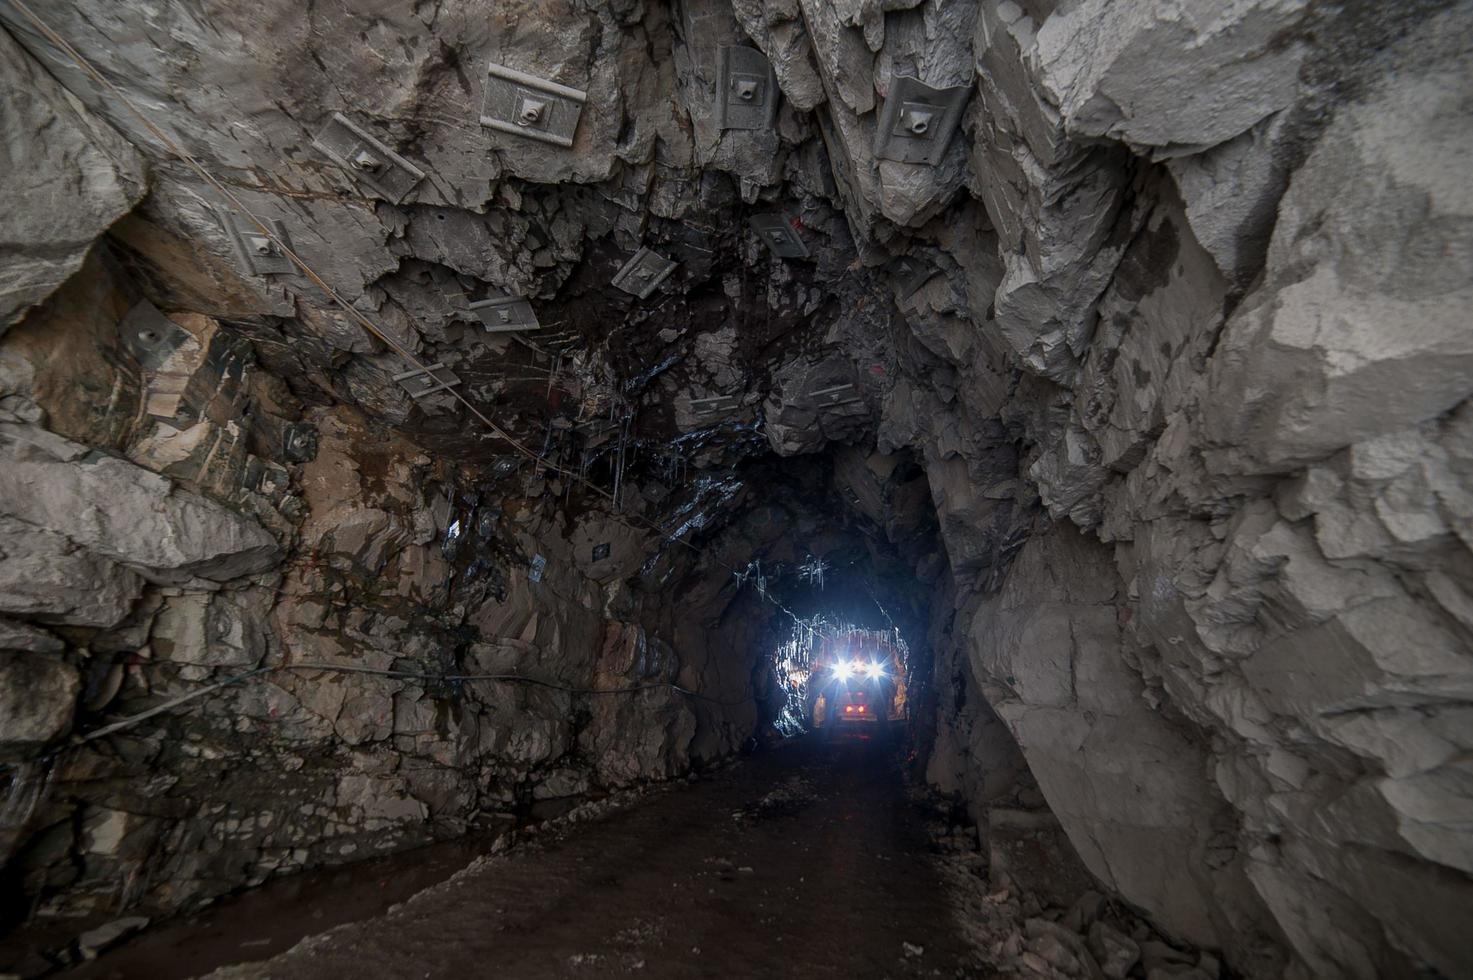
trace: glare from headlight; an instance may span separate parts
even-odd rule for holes
[[[869,663],[865,669],[869,678],[876,680],[886,675],[883,665],[876,663]]]
[[[851,663],[844,661],[840,661],[835,663],[833,668],[836,678],[842,681],[849,679],[854,669]]]

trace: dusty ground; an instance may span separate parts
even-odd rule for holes
[[[906,788],[894,748],[883,739],[825,739],[817,734],[692,782],[627,792],[519,834],[521,842],[504,854],[505,836],[469,839],[270,883],[194,916],[157,927],[67,975],[77,980],[298,978],[583,977],[899,978],[984,976],[1042,980],[1167,976],[1180,980],[1220,980],[1220,965],[1210,953],[1174,948],[1123,906],[1098,894],[1057,829],[993,826],[986,848],[954,810],[917,787]]]
[[[906,800],[892,754],[881,740],[813,740],[785,747],[685,789],[665,793],[592,825],[580,826],[512,856],[488,859],[391,913],[315,937],[268,963],[223,970],[221,976],[277,978],[495,976],[529,978],[634,974],[651,977],[862,977],[954,975],[970,952],[953,929],[949,903],[925,853],[928,842],[919,814]]]
[[[955,929],[951,905],[927,855],[929,844],[920,812],[906,799],[893,752],[880,740],[809,740],[778,749],[687,787],[672,789],[593,823],[577,824],[506,856],[481,858],[454,877],[388,912],[323,933],[266,962],[244,963],[217,972],[216,977],[326,978],[491,976],[514,978],[591,977],[626,973],[644,977],[890,977],[974,975],[970,951]],[[150,939],[132,943],[135,958]]]

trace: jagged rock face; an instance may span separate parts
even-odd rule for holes
[[[301,274],[256,273],[227,206],[9,6],[0,5],[8,218],[0,323],[0,685],[39,691],[0,720],[3,756],[64,785],[2,839],[28,890],[62,912],[84,910],[148,865],[127,899],[173,909],[277,871],[459,833],[486,814],[684,770],[734,749],[757,721],[743,694],[779,610],[731,573],[827,555],[899,587],[918,661],[917,732],[930,736],[929,778],[1001,826],[1042,802],[1098,881],[1179,938],[1219,948],[1244,976],[1460,974],[1471,969],[1459,925],[1473,898],[1467,771],[1473,677],[1473,350],[1469,330],[1473,205],[1460,166],[1473,151],[1468,7],[1248,3],[752,0],[383,3],[129,6],[83,0],[43,15],[238,196],[396,346],[457,373],[460,394],[503,431],[496,437],[447,392],[416,399],[393,378],[411,365]],[[576,119],[569,147],[480,124],[489,64],[556,83],[555,127]],[[313,147],[337,111],[425,175],[401,194]],[[274,670],[119,737],[48,755],[71,732],[260,665]],[[486,331],[471,301],[525,295],[544,327],[519,339]],[[642,246],[679,266],[644,299],[609,282]],[[574,688],[640,687],[621,699],[443,675],[519,674]],[[751,217],[791,229],[806,257],[777,258]],[[732,74],[731,44],[760,50],[772,70]]]
[[[0,334],[22,317],[78,269],[96,238],[140,201],[145,194],[144,163],[138,151],[106,122],[89,111],[7,34],[0,34],[0,123],[3,127],[7,220],[0,243]]]

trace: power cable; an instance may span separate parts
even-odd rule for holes
[[[76,741],[85,743],[129,727],[190,701],[222,688],[268,672],[275,668],[261,667],[223,680],[172,699],[145,711],[80,735]]]

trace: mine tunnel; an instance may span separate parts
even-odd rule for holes
[[[1330,0],[0,0],[0,977],[980,977],[1196,980],[1473,977],[1473,180],[1473,3]]]

